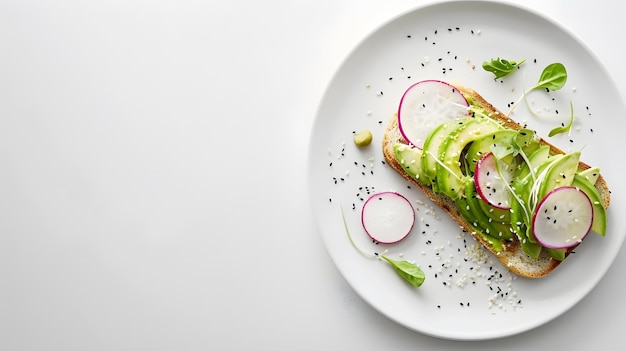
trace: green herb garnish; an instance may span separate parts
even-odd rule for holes
[[[569,132],[570,131],[573,124],[574,116],[573,105],[571,101],[570,102],[570,108],[571,112],[569,122],[567,125],[563,125],[555,128],[550,131],[548,135],[551,137],[558,134],[563,133]]]
[[[496,58],[498,59],[493,59],[489,61],[485,61],[482,65],[483,69],[494,74],[496,79],[503,77],[509,74],[514,70],[520,65],[525,62],[525,59],[519,62],[506,60],[507,59]]]
[[[425,279],[425,275],[423,271],[416,265],[410,262],[406,261],[396,261],[382,254],[381,257],[391,264],[391,265],[399,275],[411,284],[416,287],[420,287],[423,283]]]
[[[539,89],[558,90],[562,88],[565,84],[567,80],[567,72],[563,64],[559,63],[552,63],[544,68],[542,72],[536,85],[525,91],[522,97],[523,98],[532,91]]]
[[[527,94],[537,89],[558,90],[564,86],[567,80],[567,72],[564,65],[561,63],[552,63],[544,68],[537,83],[532,87],[524,92],[517,102],[514,103],[507,115],[508,117],[518,105],[522,99],[523,99],[529,111],[535,115],[536,115],[529,106],[526,98]]]
[[[349,231],[342,206],[340,206],[343,222],[349,240],[352,245],[359,253],[368,258],[374,259],[380,257],[389,263],[399,275],[413,286],[418,287],[422,285],[425,279],[425,275],[419,266],[407,261],[396,261],[383,254],[382,255],[374,254],[370,254],[358,247],[354,241]]]
[[[567,80],[567,72],[563,64],[559,63],[554,63],[547,66],[543,71],[541,75],[537,84],[528,91],[543,88],[553,90],[558,90],[562,88],[565,84]]]

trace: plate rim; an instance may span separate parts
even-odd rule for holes
[[[318,215],[312,200],[314,191],[313,168],[318,166],[312,164],[312,158],[314,145],[315,133],[320,123],[320,113],[324,103],[328,97],[329,91],[346,65],[358,50],[370,40],[373,36],[384,28],[405,17],[420,11],[443,6],[485,6],[494,5],[506,7],[508,11],[521,11],[559,29],[568,36],[590,56],[604,74],[611,79],[610,84],[615,88],[617,87],[613,78],[595,52],[581,37],[553,18],[537,11],[527,5],[495,0],[444,0],[442,1],[432,1],[409,8],[395,15],[375,26],[362,37],[350,48],[336,67],[326,84],[316,109],[308,141],[307,164],[307,189],[308,201],[317,231],[321,238],[329,256],[335,267],[353,290],[370,307],[396,323],[411,330],[427,335],[443,339],[460,340],[485,340],[496,339],[516,335],[536,328],[558,318],[572,308],[593,291],[613,264],[617,256],[617,253],[608,262],[606,267],[602,266],[602,274],[595,277],[589,287],[583,291],[582,295],[566,308],[551,316],[522,329],[510,328],[500,333],[495,333],[473,337],[454,335],[454,333],[434,333],[415,328],[388,314],[363,296],[350,281],[341,267],[330,252],[328,245],[318,221]],[[619,247],[616,252],[623,246],[626,236],[622,234]],[[625,110],[624,98],[620,96],[620,109]]]

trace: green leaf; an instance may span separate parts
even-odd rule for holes
[[[549,137],[562,133],[566,133],[570,131],[573,124],[574,116],[573,105],[571,101],[570,102],[570,108],[571,112],[569,122],[567,125],[560,126],[553,129],[549,132]]]
[[[425,279],[425,275],[423,271],[416,265],[407,261],[396,261],[384,255],[380,256],[392,265],[392,266],[399,275],[411,284],[416,287],[420,287],[423,283]]]
[[[567,80],[567,72],[564,65],[561,63],[552,63],[544,68],[536,85],[524,92],[517,102],[514,103],[507,115],[508,117],[512,113],[522,100],[523,100],[528,109],[533,115],[538,116],[529,106],[526,96],[532,91],[538,89],[559,90],[564,86]]]
[[[567,80],[567,72],[563,64],[559,63],[552,63],[545,68],[540,76],[538,83],[531,90],[543,88],[553,90],[558,90],[562,88],[565,84]]]
[[[523,60],[519,62],[511,61],[505,59],[497,58],[498,59],[493,59],[489,61],[485,61],[482,65],[483,69],[494,74],[496,79],[506,76],[514,70],[520,65],[526,61]]]
[[[391,259],[383,254],[381,257],[391,264],[395,271],[403,278],[416,287],[421,286],[425,278],[424,272],[416,265],[407,261],[396,261]],[[341,213],[343,222],[349,241],[355,249],[365,257],[373,259],[379,257],[378,254],[372,255],[359,248],[354,241],[349,231],[342,206],[340,206]]]

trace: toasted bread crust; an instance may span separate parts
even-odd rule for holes
[[[399,174],[414,186],[420,189],[426,196],[443,210],[461,227],[468,232],[488,250],[495,255],[504,266],[512,272],[520,276],[530,278],[539,278],[547,275],[563,262],[553,259],[544,249],[538,259],[529,257],[522,249],[520,244],[516,237],[511,241],[506,243],[502,252],[495,252],[482,236],[476,234],[470,224],[464,219],[451,198],[441,193],[436,193],[429,187],[419,182],[408,174],[396,159],[393,147],[396,143],[409,144],[402,135],[398,127],[397,113],[393,115],[387,127],[382,142],[383,153],[387,163]],[[457,84],[453,84],[459,91],[472,100],[474,105],[478,105],[491,112],[491,118],[500,122],[506,127],[517,130],[523,127],[503,114],[474,90]],[[606,209],[610,203],[610,192],[607,184],[601,175],[596,182],[596,186],[601,196]],[[542,139],[541,143],[550,147],[553,153],[564,153],[562,150]],[[586,169],[590,166],[580,161],[578,169]],[[572,249],[567,252],[568,256]]]

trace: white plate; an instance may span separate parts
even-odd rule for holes
[[[540,326],[565,312],[590,292],[609,268],[621,247],[626,233],[624,198],[619,164],[610,160],[624,134],[612,126],[615,118],[626,115],[623,102],[610,76],[590,50],[572,34],[551,20],[529,10],[495,2],[463,1],[435,4],[411,11],[388,22],[362,41],[345,60],[332,80],[321,102],[310,140],[309,167],[309,193],[314,216],[326,248],[341,273],[357,293],[374,308],[401,325],[426,334],[449,339],[473,340],[505,337]],[[469,235],[462,237],[457,226],[438,209],[432,212],[419,191],[407,188],[407,183],[384,163],[380,143],[385,126],[397,108],[402,93],[410,84],[422,79],[438,79],[461,83],[474,88],[503,111],[508,111],[507,104],[518,99],[523,89],[534,85],[545,65],[560,61],[568,69],[568,81],[564,88],[555,92],[537,91],[528,96],[533,108],[557,117],[540,119],[530,116],[522,106],[512,116],[545,136],[550,129],[567,120],[571,99],[577,119],[571,134],[553,138],[553,142],[565,150],[582,149],[582,160],[601,169],[613,193],[606,237],[590,235],[576,253],[548,277],[534,280],[513,277],[491,255],[485,263],[471,262],[465,249],[475,244]],[[417,209],[418,221],[410,236],[401,243],[386,246],[390,257],[415,261],[427,273],[423,287],[413,288],[397,276],[386,262],[362,257],[350,244],[343,227],[339,205],[345,209],[348,225],[357,244],[372,252],[384,249],[367,240],[360,223],[360,210],[368,191],[397,190],[413,201]],[[498,81],[480,67],[482,62],[497,57],[526,61],[520,70]],[[374,142],[367,149],[359,149],[352,143],[352,132],[367,128],[374,133]]]

